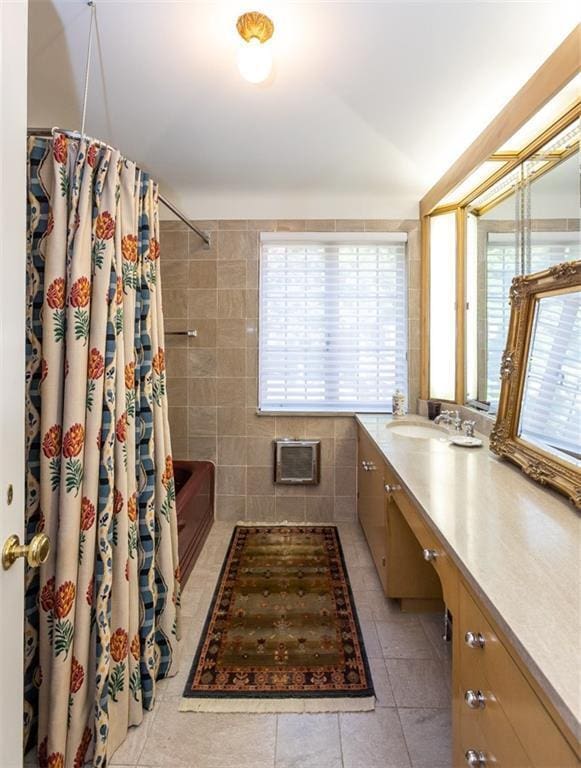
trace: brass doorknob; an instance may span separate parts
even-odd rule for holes
[[[43,533],[38,533],[32,539],[29,545],[21,545],[18,535],[12,535],[6,541],[2,550],[2,565],[5,570],[9,569],[16,560],[20,557],[26,557],[29,566],[34,568],[38,567],[47,560],[50,550],[50,541],[48,536]]]

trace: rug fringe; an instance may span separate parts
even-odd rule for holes
[[[323,713],[346,712],[360,712],[371,711],[375,709],[375,696],[369,697],[360,697],[305,699],[294,698],[290,699],[221,699],[186,697],[182,698],[179,705],[179,712],[234,713]]]
[[[332,521],[318,522],[299,522],[283,520],[285,521],[271,521],[273,522],[239,520],[235,525],[242,527],[274,527],[278,526],[297,527],[304,527],[308,526],[315,527],[337,527],[337,523]]]

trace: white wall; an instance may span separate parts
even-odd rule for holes
[[[27,0],[0,0],[0,262],[2,266],[0,287],[0,548],[10,534],[18,534],[23,539],[24,527],[24,392],[26,197]],[[7,571],[0,570],[0,615],[2,619],[2,631],[0,635],[0,765],[4,768],[18,768],[22,765],[24,580],[22,561],[18,561]],[[8,484],[14,485],[14,498],[12,504],[7,503]]]

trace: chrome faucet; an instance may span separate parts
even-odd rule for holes
[[[451,416],[452,412],[447,410],[442,410],[439,415],[434,418],[434,424],[444,423],[448,425],[451,423]]]
[[[455,431],[462,432],[462,420],[458,410],[452,411],[448,410],[444,410],[434,419],[434,423],[437,424],[443,423],[448,426],[453,426]]]

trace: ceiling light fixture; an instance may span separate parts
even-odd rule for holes
[[[274,25],[270,18],[259,12],[249,12],[243,14],[238,18],[236,26],[237,30],[244,42],[238,56],[238,66],[241,74],[247,81],[257,84],[266,80],[270,74],[272,67],[272,54],[268,42],[274,33]]]

